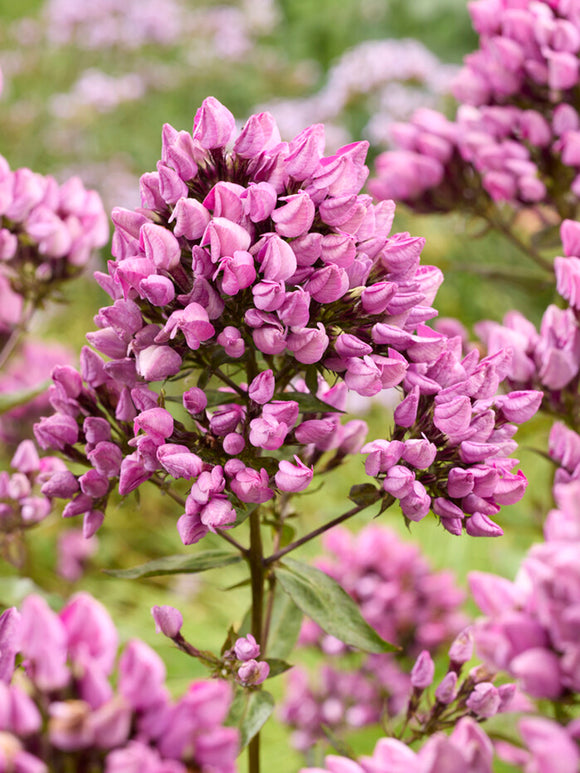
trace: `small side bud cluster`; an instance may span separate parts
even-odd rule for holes
[[[412,668],[410,677],[412,689],[407,708],[405,724],[418,736],[427,735],[437,729],[446,727],[448,723],[457,723],[464,717],[469,716],[480,722],[490,718],[501,712],[512,710],[512,703],[516,693],[516,684],[503,684],[497,687],[493,683],[496,674],[484,666],[475,666],[464,679],[460,680],[463,665],[470,659],[473,652],[473,640],[471,631],[467,629],[458,636],[449,649],[449,662],[448,671],[434,690],[435,703],[425,699],[425,691],[434,684],[435,664],[428,651],[421,652]]]
[[[151,611],[154,619],[157,633],[162,633],[176,643],[178,647],[191,656],[199,658],[207,665],[212,668],[213,672],[221,678],[228,678],[245,687],[251,687],[258,686],[267,679],[270,672],[270,666],[266,660],[259,660],[261,648],[252,634],[237,639],[232,647],[224,652],[221,659],[207,652],[198,650],[189,643],[181,633],[183,618],[180,611],[170,606],[154,606]]]
[[[257,686],[266,680],[270,671],[270,665],[265,661],[259,661],[260,653],[260,646],[251,633],[246,636],[238,638],[231,652],[225,655],[226,660],[237,660],[237,664],[232,667],[237,668],[236,679],[243,687]]]
[[[4,158],[0,156],[0,331],[11,331],[21,320],[24,300],[38,301],[45,297],[52,284],[76,276],[89,260],[93,251],[106,243],[108,238],[108,224],[101,200],[96,191],[86,191],[79,178],[71,178],[61,186],[50,176],[45,177],[26,168],[12,171]]]
[[[201,770],[213,768],[233,773],[239,744],[238,731],[223,725],[231,702],[231,688],[225,681],[194,681],[182,697],[173,702],[165,685],[165,667],[159,656],[142,641],[134,639],[127,643],[117,663],[118,636],[112,621],[102,605],[86,593],[75,595],[58,615],[52,612],[41,597],[29,594],[19,610],[9,609],[0,616],[0,704],[5,710],[0,721],[0,747],[7,769],[44,773],[73,765],[81,752],[101,771],[120,773],[136,766],[146,770],[170,770],[174,773],[185,773],[192,766]],[[118,674],[115,688],[111,679],[115,667]]]
[[[521,390],[498,395],[497,388],[509,371],[511,354],[503,349],[479,361],[478,351],[473,350],[463,357],[461,337],[449,338],[425,327],[422,331],[423,338],[403,381],[406,396],[394,411],[395,427],[391,440],[375,440],[363,447],[362,452],[369,454],[365,466],[368,475],[378,478],[386,495],[399,500],[402,512],[408,521],[420,521],[432,510],[446,530],[460,536],[463,531],[472,536],[500,536],[504,532],[493,519],[503,507],[521,500],[527,486],[527,480],[521,471],[512,472],[519,461],[508,456],[518,447],[513,438],[518,424],[526,422],[538,411],[543,393],[532,390]]]
[[[45,519],[52,511],[52,499],[43,489],[46,480],[56,474],[65,474],[66,467],[62,460],[55,457],[40,458],[32,440],[24,440],[18,446],[10,463],[13,472],[4,471],[0,472],[0,542],[4,558],[17,564],[20,560],[19,542],[23,532],[31,528]]]

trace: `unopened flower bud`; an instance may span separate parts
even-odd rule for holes
[[[411,683],[414,688],[422,690],[430,686],[433,680],[435,667],[432,658],[427,650],[423,650],[418,657],[411,672]]]
[[[467,628],[459,633],[451,645],[449,652],[449,658],[452,664],[460,666],[472,659],[474,646],[472,629]]]
[[[161,606],[154,606],[151,610],[155,623],[156,632],[161,633],[170,638],[175,638],[180,632],[183,622],[182,614],[176,609],[167,605]]]
[[[242,637],[237,640],[234,646],[234,651],[237,658],[242,661],[247,661],[253,659],[258,658],[260,654],[260,646],[252,634],[248,634],[246,637]]]
[[[270,668],[266,661],[257,662],[254,658],[243,663],[238,670],[238,680],[245,686],[254,686],[263,683],[269,674]]]
[[[449,671],[435,690],[435,696],[438,702],[447,705],[453,702],[456,696],[456,690],[458,678],[457,674],[453,671]]]

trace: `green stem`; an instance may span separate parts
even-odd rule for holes
[[[219,368],[214,368],[214,374],[228,386],[234,390],[237,394],[246,399],[248,394],[237,384],[231,379]]]
[[[264,590],[264,561],[259,507],[249,515],[250,529],[250,548],[246,555],[250,569],[252,598],[251,631],[259,645],[262,641]],[[249,773],[260,773],[260,736],[258,732],[252,739],[248,746]]]
[[[21,320],[11,333],[0,353],[0,370],[2,370],[24,335],[28,332],[28,327],[35,311],[35,306],[30,304],[23,311]]]
[[[513,244],[517,247],[541,268],[553,274],[553,267],[552,263],[544,258],[529,244],[527,244],[516,235],[509,225],[498,219],[486,217],[492,228],[497,230],[509,240]]]
[[[348,511],[286,546],[282,549],[275,552],[264,560],[265,566],[268,566],[302,545],[308,542],[332,528],[347,520],[357,514],[371,505],[376,503],[376,501],[355,506]]]

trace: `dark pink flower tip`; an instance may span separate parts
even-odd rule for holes
[[[202,148],[209,149],[225,147],[233,135],[235,128],[235,119],[231,112],[214,97],[208,97],[203,102],[201,106],[197,111],[194,121],[192,135]]]
[[[435,696],[438,702],[448,705],[455,700],[458,677],[454,670],[447,673],[438,686],[435,691]]]
[[[427,650],[423,650],[418,657],[411,671],[411,683],[413,687],[422,690],[430,686],[433,680],[435,670],[435,666],[430,654]]]
[[[170,606],[165,605],[161,606],[154,606],[151,610],[155,623],[156,632],[161,633],[170,638],[175,638],[179,633],[183,624],[183,618],[181,613],[176,609]]]
[[[474,646],[473,634],[471,628],[467,628],[460,632],[452,643],[449,650],[449,658],[452,663],[462,665],[472,659]]]

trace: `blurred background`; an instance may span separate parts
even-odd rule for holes
[[[139,175],[156,167],[163,123],[191,131],[194,113],[205,96],[214,95],[231,109],[241,125],[251,113],[266,109],[276,115],[284,140],[316,121],[327,124],[327,152],[355,139],[370,140],[369,164],[387,145],[389,122],[408,118],[416,107],[427,105],[453,112],[447,86],[463,56],[477,46],[464,0],[236,0],[221,2],[175,0],[0,0],[0,66],[5,77],[0,106],[0,151],[13,169],[22,165],[62,181],[74,174],[102,195],[106,208],[139,206]],[[102,570],[130,567],[159,556],[185,552],[175,529],[176,505],[150,490],[139,501],[133,496],[109,511],[91,555],[82,559],[88,570],[77,579],[57,564],[64,522],[55,515],[26,536],[21,567],[0,563],[0,604],[15,604],[36,586],[58,605],[61,599],[80,588],[93,592],[110,610],[124,640],[137,635],[157,647],[168,665],[171,687],[179,692],[190,678],[203,675],[199,666],[155,635],[149,609],[154,604],[171,603],[184,611],[186,636],[199,647],[219,649],[229,622],[240,623],[248,605],[247,588],[222,593],[243,578],[240,570],[226,568],[198,576],[127,581],[111,579]],[[537,324],[554,291],[540,282],[524,257],[493,236],[476,238],[478,226],[454,216],[422,218],[399,207],[394,228],[428,238],[422,262],[439,266],[447,277],[436,302],[442,316],[458,317],[469,327],[481,318],[501,319],[506,310],[518,308]],[[468,569],[490,570],[512,578],[527,547],[541,536],[541,522],[549,506],[550,468],[540,454],[549,424],[539,419],[520,434],[522,467],[532,483],[522,503],[505,510],[501,523],[507,535],[498,541],[452,537],[430,521],[415,525],[410,535],[394,509],[379,519],[421,545],[434,569],[451,568],[464,588]],[[75,363],[86,332],[93,328],[92,317],[106,298],[88,277],[73,282],[64,290],[62,302],[46,309],[36,321],[34,332],[48,344],[67,347]],[[362,480],[362,461],[357,460],[316,493],[302,497],[301,524],[310,528],[343,511],[349,486]],[[289,751],[286,731],[272,722],[265,731],[266,767],[275,764],[279,773],[298,770],[302,757]],[[373,437],[384,436],[390,422],[389,406],[359,405],[366,413]],[[375,738],[362,733],[356,751],[369,753]],[[514,278],[500,281],[493,268],[510,266]],[[371,519],[361,514],[351,527],[358,528]],[[310,543],[305,556],[315,556],[320,546]],[[109,257],[105,248],[100,257],[102,269]]]

